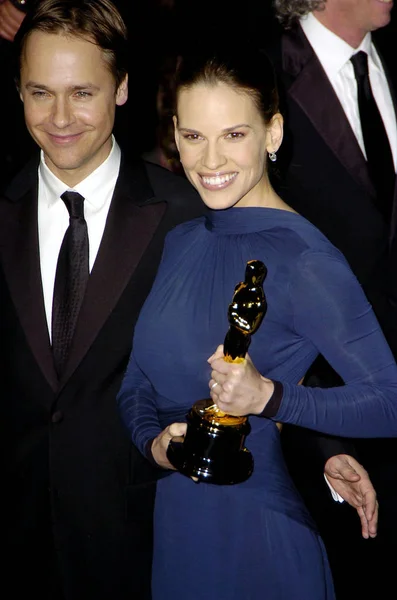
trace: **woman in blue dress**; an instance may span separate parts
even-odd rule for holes
[[[279,423],[289,423],[330,434],[353,437],[397,436],[397,368],[370,306],[343,256],[316,228],[285,204],[272,188],[268,174],[268,159],[273,160],[282,141],[283,127],[272,70],[263,54],[239,48],[238,52],[186,58],[180,63],[176,85],[175,137],[186,175],[209,209],[206,216],[176,227],[168,236],[157,278],[137,323],[130,362],[118,397],[121,414],[137,447],[168,474],[158,481],[154,520],[153,600],[173,600],[179,597],[195,600],[334,600],[332,578],[321,538],[290,478],[281,452]],[[226,486],[195,482],[172,469],[166,453],[170,440],[186,432],[185,416],[193,402],[210,395],[223,411],[236,415],[250,415],[251,432],[245,442],[254,457],[254,473],[243,483]],[[227,310],[236,284],[243,279],[247,261],[254,259],[264,262],[268,271],[264,286],[269,308],[262,324],[253,337],[248,356],[242,364],[225,363],[221,344],[228,329]],[[320,352],[344,380],[345,386],[330,389],[308,388],[297,385]]]

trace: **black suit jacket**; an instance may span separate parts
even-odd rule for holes
[[[161,255],[165,235],[175,224],[203,213],[203,205],[191,185],[160,167],[139,161],[129,165],[122,163],[100,248],[88,284],[66,370],[60,381],[56,378],[45,316],[39,262],[37,215],[37,160],[11,184],[6,197],[0,203],[0,356],[1,392],[0,406],[2,495],[8,506],[3,513],[2,539],[10,565],[3,572],[11,574],[18,570],[24,575],[11,579],[16,598],[24,597],[15,590],[45,591],[53,569],[48,549],[53,539],[63,580],[63,593],[66,600],[149,598],[152,533],[152,513],[157,472],[133,447],[118,415],[116,396],[129,358],[134,327],[140,309],[151,287]]]
[[[389,245],[393,228],[383,218],[376,205],[375,191],[370,179],[365,159],[342,107],[327,76],[299,24],[287,31],[267,50],[274,63],[280,91],[281,109],[285,117],[285,136],[278,155],[278,174],[274,178],[274,184],[285,201],[320,229],[346,257],[372,305],[392,349],[397,356],[396,311],[390,301],[390,262]],[[333,438],[291,429],[283,435],[286,454],[292,470],[296,459],[297,482],[305,478],[305,470],[301,465],[306,462],[305,466],[312,464],[316,454],[320,459],[317,468],[331,455],[344,452],[355,455],[352,444]],[[340,377],[320,358],[313,366],[306,380],[309,385],[331,386],[341,384]],[[394,63],[387,65],[382,54],[382,47],[373,36],[384,65],[396,110],[397,106],[394,84],[397,80]],[[358,457],[369,467],[368,461],[372,458],[376,472],[385,460],[370,444],[368,453],[363,453],[365,442],[360,442],[361,453]],[[397,464],[395,441],[384,453],[389,456],[392,464]],[[307,449],[303,459],[296,454],[296,446]],[[307,490],[313,487],[312,472],[307,477]],[[318,468],[319,482],[323,488],[322,469]],[[382,33],[383,44],[387,48],[388,40]],[[397,204],[397,186],[394,195],[394,203]],[[317,451],[313,454],[313,445]]]
[[[278,187],[281,195],[289,204],[318,227],[345,256],[368,296],[390,342],[397,352],[397,341],[394,331],[389,331],[388,281],[390,223],[385,222],[376,205],[375,192],[369,176],[366,161],[340,103],[318,59],[301,28],[297,26],[282,35],[281,44],[273,55],[280,84],[282,107],[285,117],[285,138],[279,153],[281,178]],[[392,93],[395,99],[392,77],[385,64]],[[397,186],[393,197],[397,203]]]

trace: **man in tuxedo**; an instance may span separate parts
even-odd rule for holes
[[[393,200],[397,197],[395,174],[397,158],[397,132],[392,75],[384,60],[372,31],[388,24],[392,5],[390,2],[331,0],[316,2],[306,1],[307,7],[316,6],[317,10],[304,9],[305,2],[295,2],[299,9],[294,10],[294,3],[275,0],[276,11],[288,26],[282,35],[280,51],[275,57],[286,118],[286,135],[279,158],[282,175],[281,189],[286,200],[311,221],[343,252],[364,288],[375,310],[393,350],[397,351],[395,332],[389,328],[389,305],[385,299],[388,291],[388,247]],[[357,83],[351,58],[361,52],[368,55],[369,76],[385,129],[393,162],[393,185],[388,188],[389,196],[385,198],[385,190],[377,187],[377,181],[372,176],[360,118]]]
[[[319,228],[345,255],[371,302],[394,354],[397,355],[396,312],[392,305],[389,281],[390,258],[389,249],[393,208],[396,200],[397,131],[393,63],[387,64],[382,53],[382,44],[388,40],[379,30],[390,23],[392,2],[371,0],[302,0],[296,1],[274,0],[275,12],[284,27],[280,41],[270,50],[278,76],[285,123],[285,138],[278,157],[279,177],[275,182],[281,196],[294,208]],[[349,535],[354,540],[355,532],[348,533],[349,521],[340,506],[334,519],[328,505],[321,514],[310,474],[306,476],[297,463],[293,464],[293,453],[297,443],[312,456],[313,444],[321,446],[322,456],[342,451],[343,446],[336,440],[290,431],[285,440],[286,455],[291,461],[297,483],[307,481],[300,489],[320,521],[334,571],[339,598],[359,595],[356,581],[346,585],[352,568],[351,557],[355,555],[361,569],[367,557],[369,569],[377,555],[385,582],[387,576],[386,557],[397,536],[397,523],[394,515],[397,498],[397,440],[367,441],[356,442],[353,450],[368,470],[379,496],[380,510],[380,528],[377,540],[368,544],[349,545]],[[306,379],[306,385],[342,385],[340,378],[320,358]],[[380,576],[365,578],[364,592],[379,591]],[[343,521],[343,527],[338,526],[338,521]],[[345,569],[349,559],[349,572]]]
[[[0,205],[0,366],[2,389],[0,405],[2,495],[1,532],[3,551],[1,586],[8,598],[18,600],[34,592],[51,599],[142,600],[150,597],[150,584],[152,511],[157,470],[134,449],[117,413],[116,397],[130,353],[134,324],[142,304],[151,287],[161,255],[165,233],[176,224],[202,213],[202,204],[190,184],[159,167],[138,161],[128,165],[112,133],[116,107],[127,101],[127,62],[126,29],[116,9],[108,0],[43,0],[27,15],[13,43],[20,58],[19,90],[24,106],[26,125],[42,152],[12,183]]]

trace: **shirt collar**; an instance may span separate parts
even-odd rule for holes
[[[371,33],[368,32],[358,48],[354,48],[334,33],[327,28],[311,13],[300,19],[300,23],[303,30],[324,69],[331,80],[336,77],[345,64],[349,61],[352,55],[362,50],[366,52],[374,60]]]
[[[43,151],[41,151],[40,158],[39,172],[41,180],[47,191],[46,195],[48,206],[57,202],[62,194],[67,190],[72,190],[78,192],[85,198],[85,202],[91,206],[94,211],[100,209],[106,200],[103,193],[104,182],[108,182],[114,180],[117,176],[119,171],[121,159],[121,151],[113,135],[112,138],[112,148],[106,160],[82,181],[72,188],[69,187],[57,177],[52,172],[46,164]]]

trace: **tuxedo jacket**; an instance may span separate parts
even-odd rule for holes
[[[273,183],[284,200],[321,230],[335,246],[341,250],[367,294],[395,356],[397,352],[396,309],[391,301],[392,289],[397,263],[390,259],[390,242],[393,238],[393,224],[385,221],[377,207],[375,192],[368,171],[366,161],[338,98],[312,47],[299,24],[281,35],[267,51],[273,61],[279,86],[281,110],[285,118],[285,136],[279,152]],[[376,484],[381,487],[376,475],[390,459],[390,470],[397,468],[397,446],[394,440],[388,445],[388,440],[377,442],[378,452],[373,444],[361,441],[353,446],[348,442],[308,432],[285,428],[283,436],[285,452],[292,472],[296,471],[296,480],[302,482],[307,477],[306,490],[309,494],[326,493],[322,478],[322,467],[329,456],[343,452],[356,455],[368,469],[372,460],[374,468],[371,474]],[[324,387],[342,384],[340,378],[320,356],[308,374],[306,384]],[[395,64],[384,61],[388,40],[382,33],[378,37],[375,32],[373,39],[384,66],[395,107],[397,109],[395,86],[397,81]],[[316,455],[319,460],[317,467],[319,485],[316,492],[311,472],[305,468],[313,464]],[[397,187],[394,193],[394,205],[397,205]],[[295,453],[298,446],[301,452]]]
[[[0,205],[0,358],[1,392],[0,407],[2,495],[8,507],[3,513],[2,539],[10,565],[3,570],[10,573],[17,565],[23,576],[13,580],[13,586],[23,586],[29,564],[32,580],[25,582],[31,591],[44,591],[44,581],[52,575],[50,546],[56,547],[58,568],[63,578],[62,594],[65,600],[93,599],[142,600],[149,598],[152,534],[152,513],[157,471],[133,446],[118,414],[116,398],[129,357],[135,323],[141,307],[151,287],[160,260],[165,235],[174,225],[204,212],[199,197],[187,181],[155,165],[138,161],[128,165],[122,162],[99,252],[90,276],[65,371],[59,381],[55,373],[45,314],[40,270],[37,215],[37,159],[10,186]],[[43,565],[51,570],[43,575]]]
[[[284,200],[320,229],[336,247],[342,251],[363,287],[393,348],[397,353],[397,337],[389,322],[388,286],[389,282],[389,246],[391,230],[391,223],[384,220],[376,204],[376,196],[369,174],[366,161],[339,100],[309,41],[299,24],[289,31],[284,32],[279,43],[271,51],[279,83],[282,111],[285,116],[285,138],[278,154],[279,180],[275,177],[275,184]],[[394,85],[396,75],[389,70],[382,54],[381,48],[377,45],[388,79],[396,111],[397,105]],[[394,203],[397,203],[397,186],[394,195]]]

